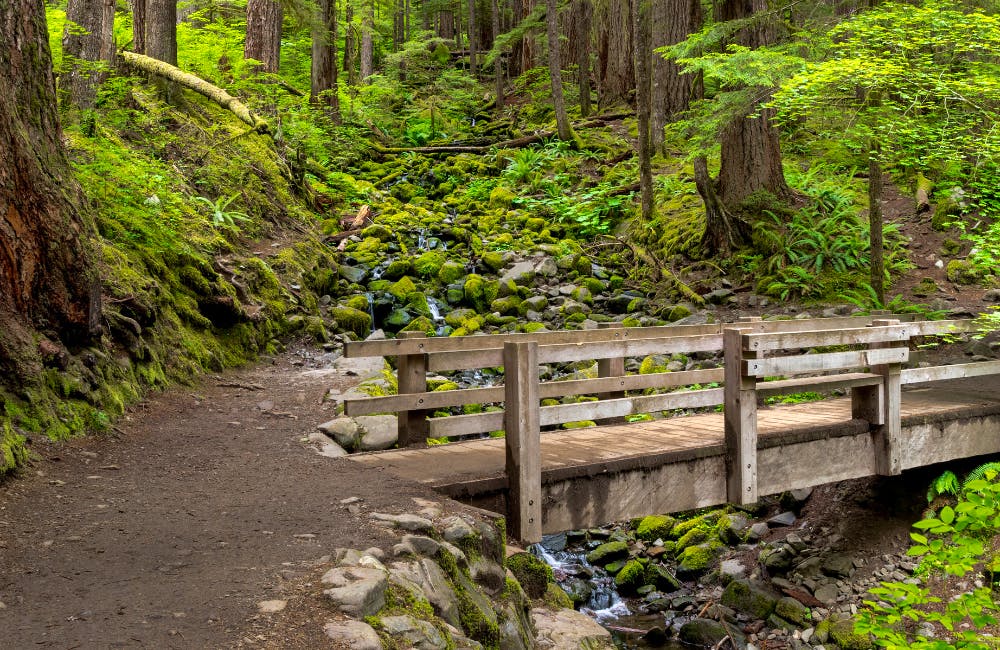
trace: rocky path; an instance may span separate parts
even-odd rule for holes
[[[54,446],[36,438],[31,446],[38,457],[23,477],[0,484],[0,626],[3,648],[95,648],[102,647],[197,648],[276,643],[273,647],[314,647],[310,641],[272,630],[257,603],[278,597],[309,572],[315,561],[338,547],[387,546],[397,538],[341,502],[359,497],[367,510],[399,511],[427,493],[422,488],[321,456],[304,440],[330,413],[321,398],[328,389],[350,386],[357,379],[325,367],[321,352],[300,350],[249,368],[152,396],[119,422],[119,435]]]

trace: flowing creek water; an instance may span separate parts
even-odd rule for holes
[[[614,578],[603,569],[592,565],[586,559],[589,549],[586,544],[579,542],[567,543],[567,534],[561,533],[545,537],[541,543],[532,546],[530,550],[552,568],[557,583],[568,593],[581,590],[586,594],[586,602],[578,607],[580,611],[590,616],[611,632],[616,647],[625,649],[658,647],[671,650],[692,649],[678,641],[658,639],[654,644],[646,640],[647,633],[654,628],[664,629],[666,622],[663,614],[644,614],[632,610],[627,602],[620,596],[615,587]],[[600,542],[590,544],[596,546]]]

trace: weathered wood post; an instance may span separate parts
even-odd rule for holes
[[[506,474],[508,481],[508,512],[510,520],[509,531],[513,537],[527,543],[536,543],[542,540],[541,473],[539,407],[538,343],[532,342],[505,342],[504,347],[505,400],[504,417],[506,460]]]
[[[598,359],[598,378],[619,377],[625,375],[625,359],[621,357],[615,358]],[[597,395],[598,400],[615,399],[625,397],[625,391],[605,392]],[[598,323],[598,329],[610,329],[614,330],[623,329],[623,325],[620,322]],[[625,422],[624,418],[617,417],[615,418],[607,418],[596,421],[599,424],[615,424]],[[621,339],[621,333],[616,333],[620,341]]]
[[[726,327],[723,331],[724,365],[724,409],[727,485],[727,501],[737,504],[752,504],[758,500],[757,468],[757,411],[756,378],[747,374],[743,368],[743,359],[756,359],[758,352],[742,350],[742,335],[750,330],[737,327]]]
[[[398,359],[397,376],[397,393],[400,395],[427,392],[427,353],[420,352],[415,354],[400,355]],[[398,414],[398,446],[402,447],[424,445],[429,434],[429,423],[426,410],[408,410]],[[413,339],[426,338],[426,334],[422,332],[401,332],[396,337],[400,339]]]
[[[876,470],[879,475],[897,475],[902,473],[901,422],[901,363],[890,363],[871,367],[872,372],[883,376],[882,420],[873,432],[876,464]],[[872,348],[908,347],[908,340],[877,343],[873,344]],[[872,327],[879,327],[899,325],[901,321],[893,319],[877,319],[872,322]]]

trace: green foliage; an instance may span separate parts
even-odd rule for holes
[[[949,470],[944,472],[931,483],[927,493],[927,502],[930,504],[939,496],[945,495],[958,496],[960,489],[960,485],[957,476]]]
[[[237,229],[235,221],[249,221],[249,217],[245,213],[231,210],[228,209],[230,205],[238,196],[238,194],[234,194],[228,197],[219,197],[216,201],[200,196],[192,198],[194,202],[207,207],[210,215],[210,221],[214,227],[224,227],[233,229]]]
[[[921,558],[921,567],[929,575],[921,583],[887,582],[871,590],[877,601],[865,601],[866,608],[860,612],[856,628],[859,633],[872,635],[877,645],[889,648],[941,649],[946,648],[988,648],[996,646],[998,639],[984,632],[985,627],[997,625],[1000,605],[993,597],[991,586],[972,587],[944,602],[935,595],[927,580],[939,575],[952,576],[971,582],[971,575],[984,568],[992,570],[996,560],[988,556],[988,540],[1000,532],[1000,485],[997,481],[998,467],[983,468],[982,475],[966,481],[962,486],[959,500],[955,506],[944,506],[937,515],[916,522],[910,536],[914,543],[907,554]],[[947,631],[948,640],[928,638],[918,624],[923,622],[939,625]]]

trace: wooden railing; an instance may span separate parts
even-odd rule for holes
[[[433,338],[411,335],[393,340],[347,343],[345,356],[397,356],[399,395],[346,401],[345,412],[351,416],[383,412],[399,413],[400,446],[423,444],[426,437],[460,437],[497,430],[505,431],[511,529],[523,540],[537,540],[541,534],[541,495],[540,428],[584,420],[607,421],[642,413],[724,405],[728,500],[738,504],[757,501],[757,405],[759,397],[818,390],[851,389],[853,417],[869,422],[875,439],[876,463],[880,475],[900,473],[900,392],[902,384],[1000,373],[1000,361],[903,370],[914,337],[971,331],[974,321],[901,321],[907,316],[876,316],[767,322],[752,318],[731,324],[641,328],[605,327],[598,330],[528,334]],[[723,353],[724,367],[629,376],[624,373],[625,358],[699,352]],[[427,392],[427,372],[497,367],[505,368],[504,386]],[[598,378],[540,382],[538,365],[596,359]],[[505,409],[491,412],[427,419],[427,413],[436,409],[502,402]],[[599,400],[539,407],[541,399],[594,394]],[[627,391],[686,388],[690,390],[647,395],[626,395]],[[724,388],[699,388],[722,381]],[[776,381],[763,381],[770,377],[787,377]]]

